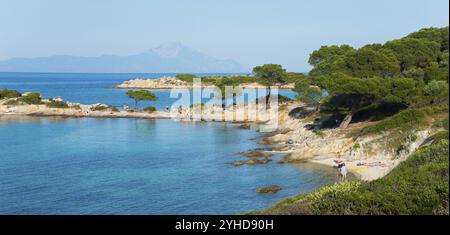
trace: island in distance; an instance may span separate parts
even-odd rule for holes
[[[0,72],[50,72],[73,73],[100,73],[104,72],[113,73],[238,73],[247,71],[244,67],[234,60],[228,59],[218,59],[195,50],[178,43],[171,42],[138,54],[125,56],[111,55],[106,55],[95,57],[72,56],[66,55],[58,55],[46,57],[28,58],[16,58],[0,61]]]

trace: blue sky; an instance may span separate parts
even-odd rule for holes
[[[250,68],[255,65],[266,63],[281,63],[290,71],[306,71],[310,69],[307,63],[309,54],[322,45],[339,44],[348,44],[358,47],[368,43],[381,42],[400,37],[424,27],[440,27],[448,25],[449,15],[449,0],[338,0],[297,1],[279,0],[275,1],[253,0],[130,0],[126,1],[110,0],[0,0],[0,60],[16,57],[34,57],[60,54],[90,56],[108,54],[127,55],[141,52],[167,42],[179,42],[197,50],[219,58],[231,58]]]

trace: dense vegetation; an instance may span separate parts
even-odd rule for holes
[[[250,212],[268,214],[449,214],[449,123],[449,85],[449,27],[423,29],[400,39],[387,42],[383,44],[372,44],[356,49],[347,45],[339,46],[324,46],[312,53],[308,62],[314,67],[307,76],[296,76],[295,82],[300,101],[317,107],[319,119],[329,116],[341,117],[340,128],[346,128],[349,123],[366,120],[376,121],[354,134],[360,135],[386,134],[391,148],[401,151],[405,140],[414,141],[416,131],[431,128],[437,133],[425,140],[421,147],[385,177],[371,182],[362,182],[356,181],[330,185],[308,194],[303,194],[287,199],[261,212]],[[316,128],[323,128],[323,120]]]
[[[417,108],[435,104],[448,104],[448,84],[449,76],[448,57],[449,53],[448,46],[449,28],[445,27],[424,29],[397,40],[390,41],[384,44],[371,44],[358,49],[353,48],[347,45],[339,46],[324,46],[312,53],[309,62],[313,67],[308,78],[298,81],[297,91],[304,93],[299,97],[311,103],[320,103],[323,112],[344,114],[345,118],[342,120],[341,127],[344,128],[351,122],[354,115],[363,110],[367,113],[373,110],[391,112],[394,106],[399,110],[410,108]],[[317,97],[321,94],[317,88],[327,91],[329,96]],[[316,87],[310,91],[305,87]],[[312,95],[313,99],[307,98]]]

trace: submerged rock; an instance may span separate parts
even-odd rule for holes
[[[282,189],[281,187],[276,185],[271,185],[273,186],[269,186],[259,189],[257,189],[256,192],[262,194],[274,194],[281,190]]]
[[[254,158],[265,157],[269,157],[273,155],[269,153],[265,153],[260,150],[256,150],[252,151],[244,152],[240,153],[241,155],[249,158]]]
[[[239,129],[250,129],[251,127],[251,125],[249,124],[243,124],[239,126]]]
[[[255,157],[250,159],[246,162],[246,164],[251,165],[262,164],[266,164],[272,161],[273,160],[268,157],[264,157],[264,159],[259,159]]]
[[[238,166],[244,165],[246,163],[242,161],[235,161],[237,162],[233,162],[232,165],[237,167]]]

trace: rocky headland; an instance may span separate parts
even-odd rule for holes
[[[164,77],[156,79],[151,79],[139,78],[123,82],[123,83],[116,86],[114,88],[131,89],[191,89],[196,87],[196,85],[185,81],[180,80],[174,77]],[[266,86],[261,85],[255,82],[253,83],[243,83],[238,86],[244,89],[252,89],[265,88]],[[292,84],[279,85],[279,89],[292,89],[296,86],[292,82]],[[202,83],[200,88],[213,88],[215,85],[208,83]]]

